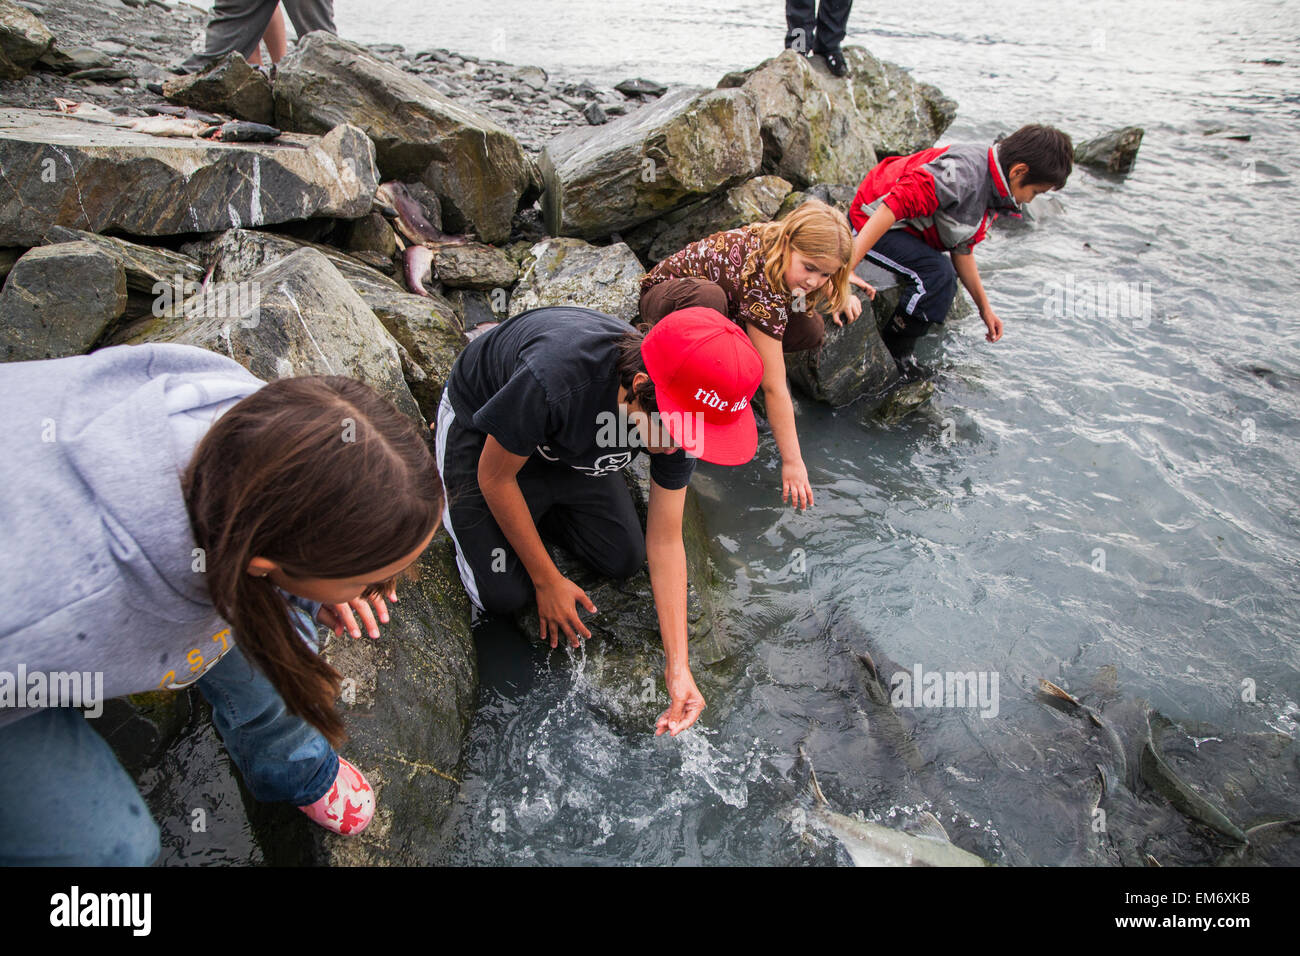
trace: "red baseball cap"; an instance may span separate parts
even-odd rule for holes
[[[763,365],[759,353],[743,330],[716,310],[704,307],[690,307],[670,313],[657,323],[646,336],[640,348],[646,369],[655,386],[660,419],[675,442],[693,456],[714,464],[735,465],[746,463],[754,456],[757,446],[757,429],[750,401],[763,379]]]

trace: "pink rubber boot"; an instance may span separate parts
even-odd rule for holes
[[[349,762],[340,756],[338,773],[334,783],[324,796],[312,804],[298,807],[314,822],[331,831],[344,835],[356,834],[364,830],[373,817],[375,809],[375,799],[373,790],[363,774]]]

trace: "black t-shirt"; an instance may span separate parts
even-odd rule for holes
[[[516,315],[470,343],[456,360],[446,385],[459,425],[491,435],[508,451],[519,456],[536,456],[564,464],[592,477],[615,473],[626,467],[641,448],[635,446],[635,428],[619,420],[617,359],[619,339],[631,328],[626,322],[587,308],[560,306],[535,309]],[[655,483],[672,491],[687,486],[696,463],[680,449],[670,454],[650,454],[650,473]]]

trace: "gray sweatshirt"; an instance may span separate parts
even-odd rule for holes
[[[265,384],[231,359],[190,345],[117,346],[74,358],[0,364],[0,576],[0,726],[45,706],[81,704],[94,716],[104,699],[143,691],[184,687],[196,680],[235,644],[230,627],[214,610],[205,581],[206,556],[198,554],[179,482],[199,440],[219,415]],[[293,597],[313,618],[320,605]]]

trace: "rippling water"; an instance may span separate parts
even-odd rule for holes
[[[1135,863],[1137,850],[1168,863],[1212,863],[1226,850],[1145,788],[1112,799],[1108,834],[1090,833],[1085,781],[1105,751],[1083,724],[1044,706],[1031,690],[1041,675],[1063,683],[1115,718],[1153,707],[1193,732],[1166,742],[1171,761],[1213,799],[1251,808],[1240,824],[1297,815],[1295,746],[1271,758],[1258,752],[1278,732],[1296,735],[1300,689],[1295,592],[1300,553],[1296,498],[1300,400],[1295,157],[1300,146],[1300,8],[1295,2],[1102,2],[1044,10],[1042,4],[1010,0],[993,16],[976,4],[930,3],[907,13],[859,2],[847,40],[904,65],[960,101],[960,114],[943,141],[987,141],[1030,120],[1056,124],[1080,139],[1129,123],[1147,130],[1134,173],[1120,181],[1077,170],[1037,223],[996,230],[977,256],[1006,337],[990,347],[973,317],[921,351],[943,368],[932,405],[891,427],[800,401],[799,428],[818,503],[807,515],[780,506],[778,456],[769,435],[749,467],[699,469],[735,631],[745,639],[737,656],[698,676],[710,705],[698,729],[675,741],[650,736],[654,704],[634,727],[613,718],[596,673],[605,650],[540,655],[509,635],[484,636],[485,690],[470,742],[467,781],[448,830],[449,862],[828,863],[838,859],[829,837],[808,825],[797,748],[803,743],[836,807],[889,821],[932,808],[961,846],[1008,863]],[[340,31],[359,39],[455,50],[612,82],[629,75],[705,84],[781,49],[780,5],[762,3],[442,2],[411,14],[408,1],[338,3]],[[969,709],[910,707],[902,715],[926,764],[910,770],[863,699],[854,653],[866,650],[902,669],[996,673],[1001,694],[996,718]],[[1113,316],[1106,294],[1123,283],[1143,305]],[[1295,844],[1246,861],[1300,863]],[[1251,134],[1249,143],[1204,134],[1219,126]]]

